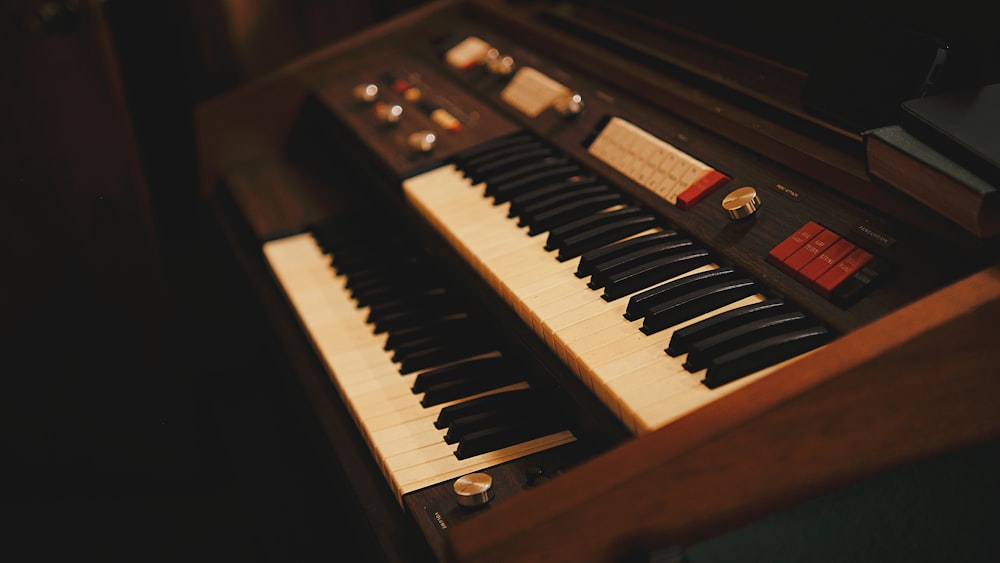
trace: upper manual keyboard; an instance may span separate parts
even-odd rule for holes
[[[828,342],[832,335],[824,326],[787,303],[767,295],[767,289],[739,271],[719,263],[711,250],[678,230],[606,182],[529,134],[514,134],[457,154],[448,164],[402,182],[407,200],[429,221],[620,419],[636,433],[655,429],[775,369],[779,365]]]

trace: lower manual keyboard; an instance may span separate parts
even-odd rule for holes
[[[498,348],[478,320],[471,316],[449,289],[399,236],[381,235],[357,223],[346,221],[316,227],[312,231],[266,242],[263,247],[264,256],[323,361],[399,500],[409,492],[576,440],[574,434],[554,409],[546,408],[546,396],[532,385],[522,368]]]

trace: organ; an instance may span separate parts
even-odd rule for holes
[[[693,547],[799,503],[905,466],[994,441],[1000,428],[995,403],[1000,387],[988,348],[1000,298],[995,241],[979,239],[865,173],[860,131],[810,112],[798,96],[808,77],[797,70],[664,20],[649,21],[604,3],[474,1],[435,1],[337,43],[197,108],[204,198],[212,204],[295,367],[295,375],[360,497],[357,512],[370,521],[391,560],[510,561],[612,561]]]

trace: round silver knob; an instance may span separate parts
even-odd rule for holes
[[[722,206],[733,220],[738,220],[748,217],[756,212],[761,203],[755,188],[751,187],[741,187],[729,193],[722,202]]]
[[[377,103],[374,110],[376,119],[380,122],[388,124],[394,124],[399,122],[402,116],[403,108],[399,104]]]
[[[495,75],[505,76],[509,75],[513,72],[515,65],[513,58],[507,55],[503,55],[495,48],[490,48],[483,57],[483,61],[488,71]]]
[[[370,103],[374,102],[378,95],[379,91],[379,87],[373,83],[364,83],[358,85],[353,88],[352,93],[355,99],[364,103]]]
[[[407,141],[411,148],[422,153],[430,152],[435,146],[437,139],[435,132],[425,130],[413,133],[409,136]]]
[[[487,473],[473,473],[460,477],[454,482],[453,486],[457,499],[459,505],[467,507],[474,507],[483,505],[491,501],[494,495],[492,488],[492,479]]]
[[[573,93],[568,95],[557,98],[553,103],[554,108],[561,114],[569,117],[578,115],[582,112],[584,105],[582,97],[579,93]]]

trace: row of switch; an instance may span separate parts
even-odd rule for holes
[[[688,209],[723,184],[731,179],[727,176],[631,123],[615,117],[608,120],[599,133],[589,144],[588,151],[595,156],[642,186],[682,209]]]
[[[450,133],[460,133],[464,128],[463,123],[450,112],[426,101],[423,90],[416,84],[407,79],[386,73],[382,77],[383,82],[389,84],[390,89],[402,98],[402,101],[410,103],[443,130]],[[372,113],[376,121],[385,125],[392,126],[402,122],[405,108],[399,103],[382,99],[382,88],[376,82],[368,82],[355,85],[351,94],[358,103],[371,106]],[[421,153],[431,152],[438,138],[432,130],[420,130],[410,135],[407,140],[411,149]]]
[[[768,262],[825,298],[842,307],[848,307],[868,293],[887,272],[887,266],[885,262],[831,230],[827,229],[815,222],[810,221],[771,250],[766,258]]]
[[[405,101],[411,102],[424,114],[431,118],[438,125],[449,132],[459,132],[463,129],[463,125],[456,117],[446,110],[435,106],[423,100],[423,94],[419,87],[402,78],[387,77],[391,82],[392,89],[401,95]],[[398,123],[402,118],[404,109],[400,104],[378,100],[381,88],[375,83],[364,83],[355,86],[352,92],[355,99],[366,104],[372,104],[375,116],[379,121],[389,124]]]

